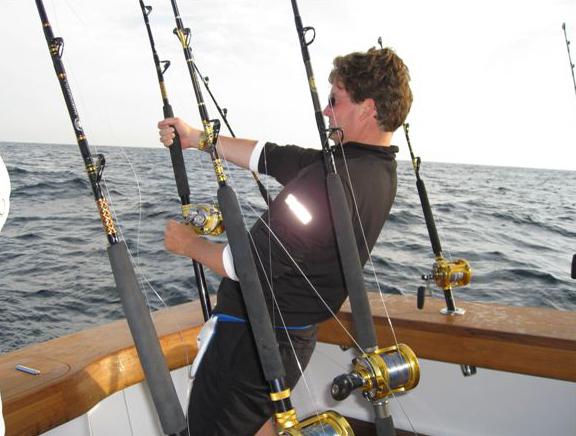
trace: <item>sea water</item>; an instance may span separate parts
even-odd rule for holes
[[[6,352],[31,344],[67,334],[124,317],[106,251],[108,245],[77,145],[0,143],[0,152],[8,168],[12,184],[11,211],[0,238],[0,353]],[[534,306],[576,311],[576,280],[570,279],[570,263],[576,249],[576,172],[424,162],[420,174],[426,184],[445,258],[452,259],[464,258],[470,262],[473,270],[472,284],[455,290],[455,300],[483,301],[522,306]],[[106,159],[102,185],[110,202],[120,234],[126,240],[150,308],[156,309],[194,300],[197,296],[192,264],[188,259],[167,253],[162,243],[166,220],[180,218],[180,206],[168,151],[160,148],[92,147],[92,154],[103,153]],[[365,270],[367,286],[388,293],[413,295],[422,284],[421,275],[429,273],[434,259],[415,184],[415,176],[410,162],[398,161],[398,193],[394,207]],[[192,202],[214,202],[217,187],[208,156],[203,153],[185,152]],[[238,194],[246,222],[249,226],[266,207],[249,173],[232,167],[226,168],[231,184]],[[206,270],[209,292],[215,292],[220,278]],[[262,177],[273,196],[281,188],[273,179]]]

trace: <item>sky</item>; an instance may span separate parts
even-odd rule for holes
[[[334,56],[375,47],[379,36],[403,58],[410,70],[414,102],[408,119],[413,150],[425,161],[576,170],[576,97],[562,25],[565,21],[568,37],[572,42],[572,60],[576,64],[576,0],[484,0],[479,2],[408,0],[299,0],[303,25],[316,27],[316,40],[309,48],[322,104],[327,98],[330,84],[326,81]],[[238,136],[319,148],[319,140],[291,8],[290,0],[179,0],[179,7],[184,25],[192,29],[191,47],[202,74],[210,77],[210,85],[221,106],[228,108],[229,121]],[[94,145],[160,147],[156,125],[162,114],[162,103],[146,30],[137,0],[44,0],[54,34],[65,39],[63,60],[88,142]],[[0,142],[76,143],[35,6],[33,1],[0,0],[0,33],[3,43],[0,70]],[[148,0],[153,9],[150,19],[160,58],[172,61],[164,79],[175,114],[198,126],[199,116],[192,87],[179,40],[172,33],[175,23],[169,0]],[[392,139],[401,149],[398,159],[410,159],[402,129]],[[218,115],[209,105],[210,116]]]

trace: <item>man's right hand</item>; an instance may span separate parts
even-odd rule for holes
[[[170,147],[173,143],[175,136],[175,132],[178,132],[182,149],[191,148],[198,148],[199,142],[203,131],[192,127],[179,118],[166,118],[158,123],[160,142],[166,147]]]

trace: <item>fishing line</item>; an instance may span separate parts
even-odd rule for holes
[[[347,180],[352,196],[354,207],[354,212],[358,221],[364,244],[376,283],[382,304],[384,308],[387,320],[393,336],[395,345],[398,347],[398,342],[395,330],[390,317],[388,309],[385,303],[378,276],[377,276],[372,256],[367,242],[358,207],[356,197],[347,162],[345,151],[341,140],[344,135],[338,135],[338,139],[336,142],[340,149],[342,154],[344,166],[347,174]],[[329,99],[328,101],[336,126],[340,125],[335,114],[332,99]]]
[[[81,24],[85,27],[87,27],[86,24],[77,11],[74,9],[69,1],[65,1],[65,4],[69,9],[76,17]]]
[[[384,308],[388,323],[390,327],[394,340],[395,345],[398,346],[398,341],[389,313],[387,306],[385,303],[383,292],[380,285],[380,281],[377,275],[372,255],[369,249],[367,239],[362,225],[353,185],[349,171],[347,161],[342,143],[340,141],[339,145],[341,149],[345,168],[354,204],[354,211],[358,220],[365,247],[368,253],[368,257],[372,272],[375,280],[382,304]]]
[[[229,231],[228,237],[234,236],[234,240],[241,244],[244,250],[251,250],[254,245],[254,240],[250,241],[247,237],[246,230],[243,223],[239,225],[245,218],[246,214],[236,199],[231,188],[227,191],[219,190],[226,187],[226,179],[223,167],[218,152],[218,148],[216,142],[219,125],[214,121],[209,119],[199,87],[195,72],[191,65],[194,61],[190,53],[190,48],[188,43],[190,36],[190,30],[183,27],[176,4],[173,0],[172,4],[177,24],[178,30],[176,31],[184,50],[193,84],[200,113],[204,127],[204,134],[207,138],[207,143],[218,181],[219,187],[218,197],[222,191],[222,197],[228,201],[228,198],[224,192],[231,192],[231,198],[232,203],[228,206],[234,206],[229,210],[237,209],[234,213],[240,215],[233,225],[237,227],[232,227]],[[253,278],[256,280],[249,280],[245,271],[249,271],[257,275],[252,255],[248,255],[248,262],[241,262],[241,259],[237,259],[238,264],[249,269],[242,271],[241,280],[242,284],[252,282],[257,290],[258,300],[253,300],[259,304],[266,304],[261,297],[261,285],[257,282],[258,277]],[[271,377],[265,376],[270,383],[272,401],[276,401],[273,395],[280,391],[275,389],[283,389],[283,382],[282,375],[274,375]],[[346,269],[345,273],[354,277],[354,281],[358,281],[357,272],[361,274],[358,254],[354,248],[351,253],[356,253],[352,259],[354,263],[354,269]],[[344,240],[347,246],[353,243],[349,240],[354,236],[349,230],[351,223],[348,216],[345,221],[337,221],[336,224],[343,225],[346,231]],[[374,335],[374,331],[373,321],[370,320],[371,328],[362,333],[369,337],[365,338],[363,342],[369,342],[366,346],[370,348],[376,347]],[[333,192],[337,193],[337,199],[341,202],[344,194],[339,179],[327,178],[327,182],[333,180],[339,182],[335,185],[329,185],[328,188],[333,187],[338,190]],[[273,233],[272,235],[287,253],[293,264],[303,273],[292,257],[285,248],[277,236]],[[384,412],[383,405],[372,402],[377,409]],[[365,295],[356,302],[366,306]],[[287,414],[278,408],[277,415],[284,418]],[[231,246],[237,256],[242,253],[238,248],[235,251],[236,244]],[[262,353],[262,347],[258,346],[261,362],[264,364]],[[287,404],[290,414],[295,413],[291,405]],[[325,159],[326,168],[327,172],[331,175],[328,167],[329,163],[327,159]],[[271,228],[260,218],[262,224],[266,226],[271,234]],[[242,293],[245,299],[249,297],[248,290]],[[362,286],[362,293],[353,295],[360,298],[364,292],[364,287]],[[269,337],[267,341],[275,341],[274,337]],[[383,418],[391,422],[388,414]],[[254,211],[254,208],[248,202],[248,206]],[[278,364],[274,363],[276,367],[281,366],[281,361]],[[268,318],[265,323],[269,326],[270,322]],[[266,335],[270,328],[266,327]],[[374,400],[380,398],[376,396],[372,398]],[[326,151],[325,158],[329,152],[330,151]],[[230,234],[232,228],[235,232]],[[336,238],[339,243],[341,238]],[[277,407],[281,403],[275,403]],[[305,274],[302,275],[308,280]],[[278,387],[275,385],[278,380]],[[355,267],[358,262],[358,268]],[[333,312],[329,310],[332,314],[334,316]]]
[[[94,408],[92,410],[88,411],[87,416],[87,420],[89,432],[90,436],[94,436],[94,433],[92,427],[91,417],[91,413],[90,413]]]
[[[136,250],[136,255],[128,248],[128,254],[138,274],[138,279],[141,285],[141,290],[150,313],[153,313],[148,293],[143,290],[149,289],[164,308],[170,307],[151,282],[143,268],[140,261],[140,249],[142,214],[142,192],[140,183],[140,179],[136,170],[124,147],[118,147],[130,168],[136,185],[138,196],[137,210],[138,214]],[[114,196],[108,186],[106,176],[106,172],[102,172],[101,184],[106,193],[110,209],[116,221],[121,240],[127,241],[123,229],[123,222],[116,211]],[[112,128],[109,112],[104,111],[104,122],[108,126],[108,130],[117,138],[116,129]],[[186,344],[183,334],[183,326],[175,319],[173,319],[179,336],[182,344]],[[72,74],[72,80],[79,91],[81,107],[86,107],[84,96],[82,89],[78,84]],[[192,360],[187,347],[184,347],[186,364],[190,365]],[[91,146],[96,153],[101,153],[97,144]],[[73,10],[77,16],[77,11]],[[66,76],[70,76],[69,72]]]
[[[176,390],[169,373],[148,307],[145,302],[140,284],[135,271],[133,260],[124,240],[119,238],[113,213],[110,209],[108,201],[100,184],[105,167],[104,154],[92,155],[84,132],[62,60],[64,51],[64,38],[55,37],[42,0],[35,0],[44,35],[57,79],[58,79],[69,117],[92,189],[93,194],[108,243],[107,252],[115,282],[130,329],[160,422],[165,433],[170,434],[180,432],[185,426],[185,417],[179,403]]]
[[[132,421],[130,413],[130,408],[128,405],[127,399],[126,396],[126,389],[123,389],[122,391],[123,401],[124,399],[125,408],[127,412],[128,424],[129,424],[130,432],[131,436],[134,436],[134,432],[133,428]]]
[[[321,406],[317,397],[313,394],[307,377],[304,372],[299,358],[295,350],[291,339],[281,310],[278,304],[272,284],[265,272],[266,270],[264,266],[259,252],[250,232],[247,232],[252,246],[257,256],[258,261],[261,267],[273,300],[281,320],[286,335],[289,341],[293,354],[298,365],[299,370],[308,395],[316,408],[315,415],[320,417]],[[310,287],[332,316],[355,345],[360,352],[363,352],[362,348],[348,329],[341,322],[301,268],[278,237],[270,227],[270,222],[265,222],[252,205],[248,202],[249,207],[253,217],[262,222],[268,230],[269,240],[273,237],[278,243],[284,252]],[[222,158],[224,159],[224,164],[227,168],[228,172],[228,176],[231,186],[236,184],[234,177],[230,175],[230,168],[229,163],[226,159],[224,151],[219,146]],[[240,208],[244,221],[247,215],[242,206],[242,202],[240,202]],[[269,256],[271,259],[271,248],[269,248]],[[268,217],[269,221],[271,214],[269,210]],[[272,266],[270,262],[270,271]],[[330,360],[334,360],[331,356]]]
[[[143,295],[150,313],[153,313],[148,294],[144,289],[149,289],[161,304],[166,308],[170,307],[150,281],[140,263],[135,261],[132,253],[128,248],[128,254],[138,273],[138,279],[141,285],[147,285],[141,287]],[[118,225],[119,233],[123,241],[125,239],[123,232],[113,204],[112,196],[105,179],[105,175],[102,175],[103,185],[109,199],[109,204],[112,212]],[[138,208],[139,214],[141,218],[141,211],[142,199],[139,179],[133,165],[123,147],[122,151],[133,173],[137,185],[139,196]],[[183,331],[184,329],[176,317],[170,320],[176,328],[178,336],[182,345],[188,344],[184,337]],[[189,366],[193,363],[187,346],[183,347],[186,365]],[[140,234],[140,219],[138,225],[138,237]],[[191,382],[189,376],[189,385],[187,390],[191,389]],[[130,422],[131,431],[133,436],[132,426]],[[126,413],[130,414],[128,408]],[[97,152],[97,145],[95,149]]]
[[[166,307],[169,307],[165,301],[151,284],[145,274],[140,262],[140,245],[142,214],[142,194],[140,182],[137,172],[124,147],[120,145],[119,149],[126,162],[130,168],[136,185],[138,199],[137,206],[138,219],[136,231],[136,245],[135,247],[136,255],[133,254],[128,244],[126,244],[128,253],[132,263],[135,269],[138,273],[137,277],[140,284],[142,293],[146,301],[147,308],[150,308],[151,304],[149,298],[148,293],[144,291],[146,287],[142,285],[147,284],[160,303]],[[121,240],[128,242],[124,234],[122,221],[116,211],[114,197],[108,186],[105,172],[102,172],[101,180],[108,199],[109,206],[117,225]],[[107,126],[108,131],[113,135],[113,139],[117,142],[117,136],[116,129],[112,128],[109,112],[105,111],[103,121]],[[101,153],[97,145],[92,146],[96,153]],[[82,102],[82,94],[80,92]],[[148,310],[152,313],[151,309]]]
[[[387,364],[384,355],[390,352],[402,354],[401,360],[405,361],[404,352],[409,359],[410,375],[409,382],[413,388],[418,382],[419,375],[416,357],[410,348],[402,344],[402,352],[397,344],[385,349],[378,347],[374,321],[372,317],[363,275],[363,266],[359,255],[356,238],[354,234],[353,222],[342,180],[338,174],[333,148],[329,145],[329,138],[337,130],[332,127],[334,119],[330,118],[331,129],[326,129],[323,113],[319,101],[308,50],[308,46],[315,40],[316,32],[313,27],[304,27],[301,19],[296,0],[291,0],[294,18],[309,89],[312,100],[322,151],[330,209],[341,261],[341,267],[347,284],[354,323],[359,340],[369,351],[359,356],[353,361],[354,371],[337,377],[333,382],[331,390],[333,398],[341,400],[346,398],[354,389],[362,387],[365,398],[373,405],[375,414],[374,422],[379,433],[386,434],[393,429],[393,421],[387,405],[391,391],[387,377],[378,377],[377,374],[386,372]],[[306,37],[308,30],[313,32],[311,38]],[[409,388],[407,383],[403,389]]]
[[[378,278],[376,274],[374,266],[363,227],[361,223],[360,216],[352,183],[348,167],[343,145],[341,141],[336,141],[341,150],[344,164],[347,174],[348,182],[352,195],[354,206],[354,210],[358,219],[365,246],[366,247],[378,289],[381,301],[385,311],[388,323],[392,333],[396,347],[398,347],[398,342],[394,327],[386,304],[384,300],[384,293],[382,292]],[[403,414],[408,421],[411,428],[414,434],[417,435],[415,428],[410,418],[405,410],[399,397],[391,390],[389,385],[385,382],[386,386],[391,392],[391,396],[398,404]],[[329,99],[329,104],[332,110],[333,107]],[[334,115],[334,120],[338,126],[338,123]]]
[[[268,224],[260,217],[257,218],[268,228],[270,237],[274,237],[295,266],[319,298],[327,308],[333,317],[350,337],[360,351],[363,352],[361,347],[347,329],[343,326],[313,285],[282,243],[278,237],[274,233]],[[389,324],[396,343],[397,348],[398,344],[396,336],[380,287],[378,286],[383,306],[384,306],[387,318]],[[409,423],[412,429],[415,430],[411,420],[400,402],[394,393],[390,392],[393,399],[398,400],[399,407]],[[366,240],[364,229],[361,226],[361,229],[367,250],[369,251]],[[272,293],[275,304],[277,305],[276,299],[272,288],[269,283],[268,283]],[[241,207],[241,214],[245,220],[246,214]],[[225,159],[225,153],[219,146],[221,155]],[[253,215],[257,215],[253,207],[249,204],[252,211]],[[258,253],[258,259],[263,269],[262,261]],[[225,166],[229,169],[228,162],[225,160]],[[232,176],[228,176],[234,184],[235,183]],[[255,242],[251,239],[252,246],[255,247]],[[357,204],[355,200],[356,212],[358,215]],[[384,383],[390,391],[390,388],[385,381]],[[296,359],[300,367],[301,367],[300,363],[297,357]],[[306,381],[306,389],[310,389]],[[283,318],[281,312],[279,312],[283,322]],[[309,392],[309,396],[314,400],[314,399]],[[376,280],[379,285],[377,276]],[[371,263],[373,266],[373,262],[371,259]],[[284,326],[286,328],[285,323]]]
[[[278,237],[271,228],[270,221],[267,223],[263,220],[261,216],[248,201],[247,204],[251,213],[250,217],[260,221],[265,225],[268,231],[269,238],[273,237],[278,243],[293,264],[321,301],[326,307],[332,316],[339,321],[334,313],[303,271],[284,245],[282,243]],[[226,159],[225,154],[221,147],[218,148],[224,160],[224,164],[227,169],[227,174],[231,185],[238,186],[234,178],[231,174],[229,163]],[[240,208],[241,213],[244,220],[249,217],[242,206],[243,203],[239,201],[241,207]],[[257,248],[250,232],[248,232],[252,245],[257,253]],[[265,268],[261,261],[260,256],[259,255],[260,265],[265,272]],[[350,336],[353,339],[351,335],[342,324],[341,324],[344,329]],[[359,351],[363,349],[354,341],[358,347]],[[268,217],[269,221],[271,215],[269,210]],[[270,255],[271,257],[271,249],[269,249]]]
[[[129,249],[128,253],[138,273],[139,282],[146,284],[146,288],[152,291],[153,295],[155,295],[158,301],[166,308],[171,308],[162,297],[155,287],[153,286],[144,270],[139,262],[136,262],[132,253]],[[117,222],[121,222],[118,218],[113,203],[112,196],[105,179],[105,175],[102,175],[103,185],[108,197],[111,210]],[[183,328],[176,318],[171,321],[175,323],[177,331],[182,343],[186,344],[183,335]],[[142,292],[142,293],[146,300],[150,313],[153,313],[148,295],[146,292]],[[191,360],[188,352],[188,348],[184,347],[187,365],[191,365]],[[136,182],[137,182],[138,190],[139,194],[141,193],[137,175],[131,162],[129,166],[133,169]],[[122,240],[126,240],[121,227],[119,223],[118,228]],[[141,213],[141,195],[140,194],[139,210]],[[129,157],[125,155],[126,159],[130,162]],[[142,290],[144,290],[145,286],[142,286]],[[140,230],[140,222],[138,228]]]
[[[321,410],[320,404],[317,397],[313,395],[313,394],[309,385],[307,376],[305,375],[299,358],[298,357],[291,338],[288,332],[288,327],[287,327],[283,316],[274,293],[272,290],[272,285],[269,278],[263,269],[263,273],[270,290],[271,290],[271,295],[275,306],[279,314],[283,328],[290,345],[293,354],[297,363],[301,376],[306,388],[308,395],[312,400],[315,404],[317,411]],[[256,248],[255,250],[259,263],[263,268],[261,257],[260,259],[260,254]],[[255,244],[252,238],[250,238],[254,246],[255,248]],[[319,412],[316,412],[316,415],[319,416]]]
[[[248,203],[248,206],[252,214],[251,217],[254,217],[265,225],[268,231],[269,237],[273,237],[278,243],[284,252],[295,267],[329,312],[355,344],[359,351],[363,352],[362,348],[356,341],[353,336],[340,321],[307,276],[275,233],[271,228],[269,224],[265,222],[252,205]],[[224,164],[229,171],[229,164],[225,157],[225,153],[221,153],[224,160]],[[239,202],[241,207],[240,208],[243,218],[246,219],[247,215],[242,207],[242,202]],[[258,251],[249,231],[248,233],[252,245],[257,253]],[[232,185],[235,185],[235,181],[228,170],[228,177]],[[261,261],[260,256],[258,256],[263,271],[266,271]],[[268,216],[270,220],[270,212]],[[271,254],[271,249],[268,250]]]

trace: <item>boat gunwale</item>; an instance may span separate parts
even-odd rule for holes
[[[501,306],[492,304],[461,302],[461,306],[467,310],[468,316],[449,317],[439,314],[442,300],[430,300],[423,311],[417,311],[414,297],[386,296],[384,298],[398,341],[408,344],[420,358],[447,362],[469,364],[480,367],[576,382],[576,358],[576,313],[548,309]],[[0,356],[0,382],[7,435],[29,435],[42,433],[84,414],[106,397],[143,380],[143,373],[125,320],[121,320],[37,344]],[[195,339],[203,323],[202,312],[198,302],[192,302],[154,312],[153,318],[168,365],[173,370],[191,363],[197,351]],[[395,342],[379,295],[370,293],[370,299],[379,344],[386,347]],[[352,342],[335,320],[328,320],[320,325],[318,341],[345,346],[352,346]],[[14,370],[17,363],[46,370],[37,377]],[[347,306],[337,315],[346,328],[352,330],[352,316]]]

